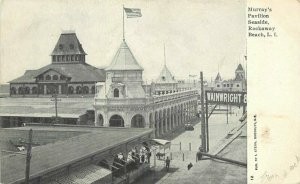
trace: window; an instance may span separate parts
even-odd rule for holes
[[[30,94],[30,88],[29,87],[25,87],[24,92],[26,94]]]
[[[54,63],[56,60],[56,56],[52,56]]]
[[[66,57],[66,61],[69,61],[70,60],[70,56],[68,54]]]
[[[65,61],[65,56],[63,54],[62,59],[62,61]]]
[[[32,94],[37,94],[38,92],[38,91],[37,87],[32,87]]]
[[[62,75],[60,76],[60,80],[66,80],[66,77]]]
[[[79,56],[77,54],[76,59],[77,62],[79,60]]]
[[[226,87],[226,84],[224,84],[223,87]]]
[[[91,93],[94,94],[95,94],[95,86],[92,86],[91,89]]]
[[[115,88],[114,91],[114,97],[118,98],[119,96],[119,89]]]
[[[74,55],[71,56],[71,61],[74,61]]]
[[[82,92],[82,90],[81,86],[77,86],[76,89],[76,94],[81,94]]]
[[[62,50],[63,49],[63,45],[61,44],[59,44],[59,49]]]
[[[233,87],[233,84],[231,84],[231,87]]]
[[[74,44],[70,44],[69,46],[72,51],[74,48]]]
[[[165,76],[162,76],[162,80],[165,81]]]
[[[58,76],[56,75],[54,75],[53,78],[53,80],[58,80]]]
[[[20,87],[18,89],[18,94],[23,94],[23,89],[24,88]]]
[[[237,84],[236,87],[239,87],[239,84]]]
[[[51,80],[51,76],[49,75],[47,75],[46,78],[46,80]]]
[[[73,94],[74,92],[74,88],[71,86],[69,86],[68,89],[68,94]]]
[[[14,87],[12,87],[10,91],[11,91],[11,94],[16,94],[16,88]]]
[[[227,84],[227,87],[229,87],[229,84]]]
[[[84,86],[82,92],[83,90],[83,94],[88,94],[89,92],[89,87],[88,86]]]
[[[220,87],[219,83],[217,86],[218,87]]]

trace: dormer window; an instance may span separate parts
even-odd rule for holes
[[[119,89],[115,88],[114,91],[114,97],[117,98],[119,97]]]
[[[59,44],[59,49],[62,50],[63,49],[63,45],[61,44]]]
[[[72,51],[74,48],[74,44],[70,44],[69,46]]]
[[[60,80],[66,80],[66,77],[62,75],[60,76]]]
[[[165,76],[162,76],[162,80],[164,81],[165,80]]]
[[[51,76],[49,75],[47,75],[46,78],[46,80],[51,80]]]
[[[58,80],[58,76],[56,75],[54,75],[53,78],[53,80]]]

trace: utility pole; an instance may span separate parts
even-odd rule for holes
[[[204,92],[203,77],[203,73],[201,70],[200,74],[201,90],[201,144],[202,150],[203,148],[206,152],[206,127],[205,123],[204,102]]]
[[[54,101],[55,105],[55,123],[58,123],[58,113],[57,106],[57,102],[61,100],[56,97],[58,96],[56,91],[56,89],[53,95],[52,94],[53,99],[50,100],[53,101]]]
[[[25,142],[26,145],[27,143],[27,149],[26,160],[26,164],[25,179],[25,184],[29,184],[30,167],[31,154],[32,144],[32,129],[30,129],[29,133],[29,137],[28,142]]]

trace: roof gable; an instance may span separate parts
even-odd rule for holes
[[[237,71],[244,71],[244,70],[241,64],[239,64],[236,70]]]
[[[105,69],[106,71],[113,70],[143,70],[143,69],[138,63],[135,58],[130,49],[125,41],[123,41],[120,46],[113,59],[110,65]]]
[[[174,77],[171,73],[169,69],[168,69],[166,65],[165,64],[157,80],[157,83],[177,83]]]
[[[75,33],[62,33],[60,36],[58,41],[51,55],[72,55],[81,54],[86,55],[85,51],[83,50],[82,46],[77,37]]]

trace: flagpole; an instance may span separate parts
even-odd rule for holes
[[[123,13],[123,41],[125,41],[125,35],[124,31],[125,33],[124,24],[124,4],[123,7],[123,11],[122,9]]]

